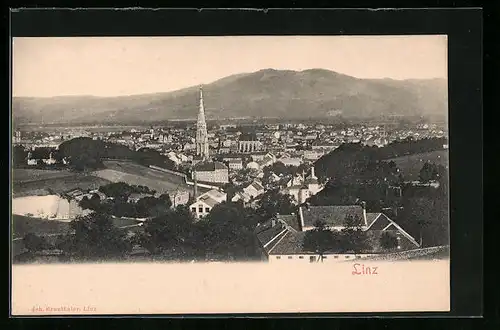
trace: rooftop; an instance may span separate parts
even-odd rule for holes
[[[215,161],[217,162],[206,162],[200,163],[195,166],[196,171],[213,171],[223,169],[227,169],[226,165],[222,164],[224,163],[219,162]]]
[[[359,225],[364,225],[363,212],[363,208],[358,205],[338,205],[334,206],[303,206],[300,208],[303,218],[304,227],[314,227],[318,221],[325,223],[328,227],[343,227],[347,217],[352,216],[360,220]]]
[[[257,137],[255,133],[244,133],[239,136],[239,141],[257,141]]]
[[[297,231],[300,231],[299,220],[297,216],[295,215],[278,215],[276,216],[278,220],[284,223],[288,226]]]
[[[220,202],[214,199],[210,196],[209,195],[205,195],[200,197],[199,197],[197,202],[202,202],[206,204],[211,207],[213,207],[218,204]]]

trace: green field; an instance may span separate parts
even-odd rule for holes
[[[157,170],[130,162],[122,161],[104,161],[106,169],[87,174],[64,171],[38,170],[32,169],[15,169],[13,172],[13,183],[12,187],[13,197],[18,197],[34,195],[39,195],[60,194],[67,191],[78,188],[85,190],[97,189],[101,186],[113,182],[118,182],[122,181],[131,185],[141,185],[146,186],[159,192],[172,192],[178,189],[191,191],[193,188],[185,183],[183,177]],[[200,193],[208,190],[203,188],[199,188]]]
[[[13,197],[18,197],[34,195],[39,195],[60,194],[73,189],[79,188],[83,190],[89,190],[97,189],[101,186],[110,183],[110,181],[90,175],[80,174],[74,174],[71,176],[62,177],[47,179],[43,179],[35,181],[23,182],[13,182],[12,190],[13,192]]]
[[[12,180],[17,183],[26,182],[36,181],[68,177],[74,176],[76,174],[71,172],[62,170],[61,171],[55,170],[26,169],[13,169],[12,174]]]
[[[63,233],[66,233],[70,230],[69,223],[60,221],[52,220],[40,219],[29,217],[17,215],[12,215],[12,235],[13,239],[20,238],[24,237],[27,233],[32,233],[38,235],[51,235]]]
[[[141,185],[146,186],[158,192],[167,193],[172,192],[178,189],[185,190],[192,190],[192,188],[185,183],[183,177],[157,170],[144,166],[129,162],[121,161],[105,161],[104,163],[107,169],[94,172],[93,175],[113,182],[119,182],[121,181],[131,185]],[[204,192],[206,189],[201,188],[200,191]]]
[[[425,162],[429,162],[442,165],[448,168],[449,164],[449,157],[448,150],[438,150],[438,151],[416,154],[405,156],[389,159],[386,161],[394,161],[397,165],[400,170],[404,173],[405,177],[409,180],[418,180],[420,171]]]

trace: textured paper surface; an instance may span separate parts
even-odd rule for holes
[[[91,264],[69,265],[14,265],[12,272],[12,315],[126,314],[280,313],[347,312],[389,312],[450,311],[450,290],[449,261],[440,261],[384,262],[359,262],[367,267],[377,267],[377,275],[353,275],[353,262],[342,262],[333,264],[284,264],[276,265],[263,263],[205,264]]]

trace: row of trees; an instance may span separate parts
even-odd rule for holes
[[[351,167],[351,171],[344,176],[335,178],[329,181],[323,190],[308,200],[313,205],[344,205],[353,204],[360,200],[365,201],[368,212],[384,212],[418,240],[421,239],[423,246],[445,245],[449,243],[448,220],[448,170],[443,166],[430,163],[424,164],[420,171],[420,181],[424,183],[435,180],[440,184],[437,188],[430,186],[416,186],[405,182],[403,173],[393,164],[385,162],[364,163],[358,162]]]
[[[126,230],[115,227],[111,215],[102,209],[98,209],[89,215],[81,217],[71,222],[72,233],[58,237],[56,241],[50,244],[42,238],[30,234],[25,237],[25,246],[33,253],[40,250],[57,248],[63,251],[63,256],[75,261],[98,260],[110,260],[126,258],[132,250],[133,246],[140,246],[146,249],[154,259],[209,259],[214,258],[246,260],[260,258],[254,231],[257,224],[267,220],[278,213],[287,214],[295,211],[289,196],[281,195],[278,190],[267,192],[256,209],[247,208],[240,202],[224,202],[217,205],[213,208],[208,216],[200,221],[196,221],[187,206],[178,206],[167,210],[162,214],[145,221],[141,231],[134,235],[128,235]]]
[[[93,194],[89,199],[86,195],[78,204],[83,209],[89,209],[99,213],[113,215],[119,217],[151,217],[158,216],[167,212],[172,207],[172,202],[168,193],[163,194],[158,197],[154,197],[155,191],[145,186],[141,186],[129,185],[123,182],[111,183],[100,187],[99,191],[106,195],[108,199],[102,201],[98,194]],[[142,194],[151,194],[142,197],[135,202],[129,200],[130,195],[135,193]]]
[[[410,138],[400,141],[396,141],[384,147],[380,148],[373,146],[365,146],[360,143],[351,143],[343,144],[333,151],[323,156],[315,162],[315,166],[318,177],[341,177],[350,172],[350,169],[353,164],[374,162],[402,156],[423,153],[443,149],[443,145],[447,143],[447,139],[443,138],[430,138],[415,140]]]
[[[92,138],[80,137],[62,143],[59,147],[59,151],[60,157],[65,157],[73,169],[80,171],[87,170],[93,170],[104,167],[103,160],[107,158],[131,160],[144,165],[153,165],[175,170],[175,163],[159,152],[153,149],[147,148],[143,148],[136,151],[129,148],[123,145],[105,142],[100,140],[93,140]]]

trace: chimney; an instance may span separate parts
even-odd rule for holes
[[[194,189],[194,199],[196,200],[198,196],[197,191],[197,179],[196,170],[195,167],[193,173]]]
[[[302,207],[299,207],[299,216],[301,231],[305,230],[304,229],[304,221]]]
[[[363,219],[366,227],[367,226],[368,226],[367,222],[366,209],[366,202],[362,201],[361,204],[361,206],[363,210]]]
[[[315,179],[316,178],[315,174],[315,170],[314,165],[311,167],[311,178]]]

